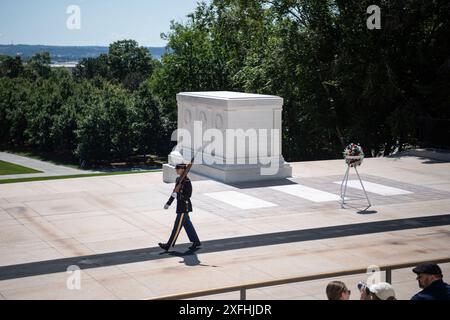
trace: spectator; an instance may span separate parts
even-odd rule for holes
[[[418,281],[419,287],[423,289],[423,290],[412,297],[411,300],[450,300],[450,285],[444,282],[442,272],[440,268],[437,264],[431,263],[425,263],[427,264],[422,264],[416,267],[412,270],[417,276],[416,280]]]
[[[326,293],[329,300],[349,300],[351,292],[342,281],[332,281],[327,285],[326,289]]]
[[[391,284],[390,284],[386,282],[382,282],[369,286],[364,286],[366,285],[361,286],[360,290],[361,294],[361,300],[396,300],[395,296],[395,292]]]

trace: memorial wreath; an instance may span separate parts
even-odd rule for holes
[[[347,165],[353,167],[360,166],[364,158],[364,154],[363,150],[359,144],[351,143],[344,149],[343,155]]]

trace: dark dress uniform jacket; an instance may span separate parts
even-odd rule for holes
[[[182,183],[180,190],[181,191],[177,193],[177,202],[176,213],[183,213],[192,212],[192,204],[190,198],[192,194],[192,186],[191,181],[187,177]],[[171,205],[175,198],[171,197],[167,203],[169,205]],[[177,177],[176,182],[176,184],[178,184],[180,177]]]

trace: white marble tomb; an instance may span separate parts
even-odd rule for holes
[[[210,92],[184,92],[177,94],[178,124],[177,147],[169,156],[168,163],[163,166],[163,181],[168,182],[173,182],[175,178],[174,166],[178,163],[190,161],[192,155],[197,154],[191,172],[226,183],[231,183],[266,180],[286,178],[292,176],[292,167],[283,159],[281,147],[282,111],[283,99],[277,96],[224,91],[212,91]]]

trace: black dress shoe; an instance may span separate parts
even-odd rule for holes
[[[158,243],[159,247],[165,251],[168,251],[170,247],[168,244],[162,243]]]
[[[193,243],[189,248],[190,250],[194,250],[202,245],[201,244],[200,242],[198,243]]]

